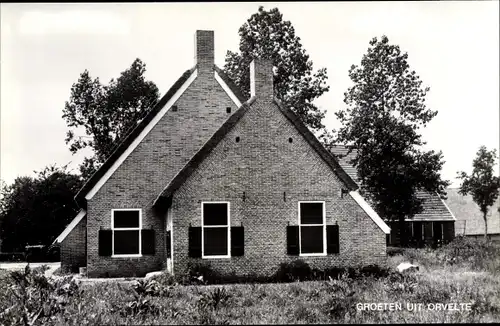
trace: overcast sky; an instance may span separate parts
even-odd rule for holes
[[[194,64],[194,34],[197,29],[215,30],[215,62],[222,68],[226,50],[237,50],[239,45],[238,28],[258,9],[259,3],[155,3],[27,4],[1,3],[1,143],[0,178],[10,184],[17,176],[28,175],[50,164],[63,165],[69,163],[75,172],[84,155],[72,155],[64,141],[67,128],[61,116],[65,101],[69,99],[71,86],[85,69],[106,83],[131,65],[135,58],[139,58],[147,64],[146,77],[156,83],[163,95],[182,73]],[[325,123],[329,128],[339,127],[333,112],[343,107],[343,94],[350,85],[348,70],[352,64],[359,64],[373,37],[387,35],[390,43],[399,45],[404,52],[408,52],[410,66],[431,89],[426,100],[429,107],[440,112],[422,133],[429,149],[442,150],[446,161],[442,175],[457,187],[456,172],[460,170],[471,171],[471,162],[479,146],[499,148],[499,1],[446,1],[441,2],[398,2],[264,3],[265,9],[279,8],[285,20],[290,20],[314,64],[314,69],[327,68],[330,91],[317,100],[317,104],[328,111]]]

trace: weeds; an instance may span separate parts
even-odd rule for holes
[[[203,293],[201,298],[199,299],[199,303],[201,307],[206,308],[210,308],[216,310],[221,306],[226,305],[231,298],[231,295],[227,292],[225,288],[217,288],[207,293]]]
[[[254,275],[238,276],[234,274],[224,275],[214,271],[209,265],[193,266],[192,272],[184,281],[189,284],[199,284],[192,286],[179,286],[180,280],[165,274],[132,284],[106,283],[80,285],[71,277],[45,278],[43,269],[32,270],[28,268],[21,272],[0,272],[0,325],[66,325],[123,324],[252,324],[263,323],[278,324],[301,323],[441,323],[500,322],[500,277],[491,271],[491,265],[498,266],[498,248],[465,245],[461,243],[453,243],[434,250],[404,250],[402,256],[389,257],[394,269],[399,261],[408,261],[411,256],[422,267],[418,273],[400,273],[375,265],[356,268],[333,268],[326,270],[312,269],[303,262],[291,262],[280,267],[282,278],[276,277],[272,279]],[[358,311],[356,305],[361,302],[390,302],[443,303],[462,302],[471,304],[472,310],[467,312],[447,311]],[[279,283],[203,286],[212,282],[227,283],[254,280]],[[454,255],[455,248],[459,248],[453,264],[441,258]],[[486,251],[474,257],[472,253],[478,250]]]

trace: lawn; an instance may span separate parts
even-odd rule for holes
[[[23,323],[23,307],[27,308],[24,317],[27,323],[35,319],[35,324],[61,325],[110,324],[281,324],[304,323],[429,323],[500,322],[500,250],[497,246],[476,240],[460,240],[438,250],[422,249],[407,250],[402,253],[388,258],[388,266],[393,268],[403,261],[412,261],[420,265],[420,270],[409,274],[391,273],[383,277],[367,276],[350,277],[346,274],[326,281],[310,281],[287,283],[207,285],[179,285],[170,277],[165,276],[135,285],[114,283],[85,284],[79,286],[69,281],[70,277],[44,283],[46,279],[35,272],[30,272],[27,276],[20,272],[13,276],[0,271],[0,293],[7,294],[0,301],[0,324]],[[413,304],[422,304],[418,311],[409,311]],[[380,306],[382,310],[366,309],[368,303],[373,308]],[[12,286],[16,277],[18,286]]]

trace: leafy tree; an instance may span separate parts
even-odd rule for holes
[[[4,187],[0,201],[0,237],[2,241],[2,251],[24,251],[24,246],[30,244],[50,244],[64,229],[77,213],[78,208],[73,198],[82,185],[82,181],[79,176],[67,172],[67,167],[49,166],[36,173],[35,177],[17,177],[12,184]]]
[[[280,12],[277,8],[267,11],[260,6],[257,13],[253,14],[239,29],[240,43],[239,49],[240,53],[228,51],[225,60],[224,71],[240,88],[245,96],[250,97],[250,83],[249,68],[251,61],[255,58],[263,58],[272,60],[275,68],[274,76],[275,94],[281,102],[289,107],[302,118],[306,125],[314,131],[323,131],[323,137],[328,134],[322,122],[326,112],[320,110],[313,102],[330,88],[326,85],[327,76],[325,67],[313,73],[313,64],[306,52],[302,47],[299,37],[295,35],[295,31],[290,21],[284,21]]]
[[[430,88],[422,88],[422,83],[414,71],[410,70],[407,53],[402,54],[399,46],[389,44],[388,37],[384,36],[379,40],[373,37],[367,52],[362,58],[360,66],[352,65],[348,73],[354,85],[345,93],[344,102],[348,107],[335,113],[342,124],[336,135],[338,142],[346,145],[350,152],[355,149],[356,153],[352,163],[356,166],[361,190],[381,216],[387,219],[399,221],[401,244],[406,245],[406,229],[404,225],[405,218],[411,218],[422,210],[422,200],[417,197],[417,192],[422,190],[446,196],[444,190],[449,183],[441,179],[440,171],[444,163],[441,152],[423,151],[420,147],[425,144],[418,130],[426,125],[438,113],[427,108],[425,104],[425,97]]]
[[[136,59],[128,69],[122,72],[118,79],[112,79],[108,85],[102,85],[98,78],[92,79],[87,69],[82,73],[76,83],[72,85],[70,99],[65,104],[63,115],[69,129],[67,133],[66,142],[73,154],[85,148],[91,148],[95,156],[86,158],[79,168],[85,180],[90,177],[109,156],[120,141],[136,124],[141,119],[148,113],[159,98],[159,92],[157,86],[151,81],[146,81],[144,74],[146,70],[146,66],[140,59]]]
[[[458,172],[458,177],[456,178],[463,180],[459,190],[459,194],[466,195],[471,194],[474,201],[480,208],[485,224],[485,239],[487,239],[487,227],[487,214],[490,206],[494,204],[499,195],[500,183],[500,178],[494,175],[494,171],[493,168],[497,157],[495,148],[489,152],[485,146],[481,146],[477,152],[476,157],[473,161],[473,170],[471,176],[464,172]]]

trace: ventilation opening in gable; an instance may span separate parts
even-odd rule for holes
[[[177,112],[178,109],[176,105],[173,105],[172,107],[172,111],[175,112]]]
[[[226,111],[227,113],[231,113],[231,107],[226,107]]]

